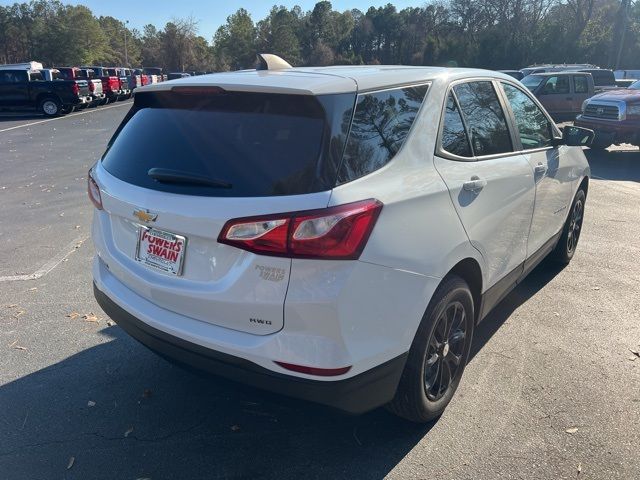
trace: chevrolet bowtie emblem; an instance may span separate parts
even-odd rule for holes
[[[139,210],[134,210],[133,215],[138,218],[141,222],[149,223],[150,222],[154,222],[157,218],[158,214],[156,213],[152,213],[148,210],[138,209]]]

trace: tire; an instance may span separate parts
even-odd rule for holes
[[[571,205],[571,209],[567,218],[557,245],[552,253],[552,257],[558,262],[567,265],[571,260],[575,253],[582,228],[586,198],[586,194],[581,187],[576,194]]]
[[[45,116],[50,117],[54,117],[62,114],[62,106],[60,101],[54,97],[46,97],[39,101],[39,109]]]
[[[73,112],[74,110],[75,109],[71,106],[62,106],[60,110],[60,114],[65,115]]]
[[[434,420],[442,414],[452,398],[458,386],[470,354],[475,319],[473,298],[467,283],[458,276],[453,275],[445,278],[434,294],[424,315],[412,344],[406,364],[394,398],[387,406],[388,411],[413,422],[424,423]],[[448,371],[449,383],[445,380]]]

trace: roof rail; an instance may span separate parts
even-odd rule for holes
[[[280,57],[273,54],[261,53],[257,54],[258,64],[256,70],[276,70],[292,68],[290,64]]]

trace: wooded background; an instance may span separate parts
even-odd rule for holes
[[[95,65],[134,66],[160,66],[169,71],[197,70],[218,71],[254,67],[256,51],[278,54],[294,65],[369,64],[448,65],[499,69],[518,68],[535,63],[562,63],[587,62],[601,66],[640,69],[640,1],[622,0],[470,0],[430,1],[419,7],[398,10],[391,4],[363,12],[359,10],[335,11],[329,1],[319,1],[311,11],[274,6],[267,17],[256,21],[242,8],[230,16],[210,40],[199,35],[196,18],[175,18],[162,27],[147,25],[141,30],[129,29],[124,21],[110,16],[97,17],[85,6],[64,5],[58,1],[37,0],[0,7],[0,64],[37,60],[49,66]]]

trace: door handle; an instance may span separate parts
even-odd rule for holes
[[[463,189],[469,191],[476,193],[483,189],[487,185],[487,181],[478,177],[478,176],[473,175],[470,180],[463,183]]]
[[[542,174],[546,173],[547,169],[547,166],[542,164],[543,163],[538,163],[534,168],[534,172],[537,174]]]

